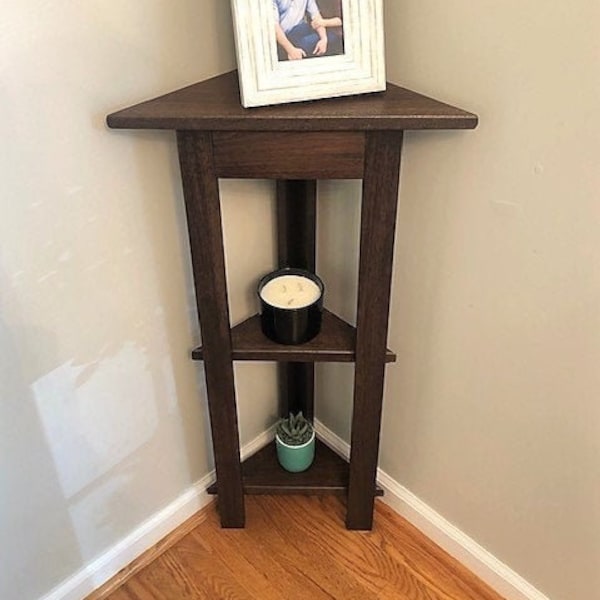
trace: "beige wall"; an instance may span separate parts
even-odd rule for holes
[[[0,57],[3,154],[0,163],[0,530],[0,597],[4,600],[25,600],[40,597],[183,493],[210,470],[212,464],[201,369],[189,361],[189,351],[198,340],[174,138],[168,133],[108,131],[104,116],[120,107],[233,68],[234,63],[228,3],[217,1],[157,1],[107,3],[95,0],[79,3],[31,0],[5,5],[0,33]],[[230,255],[240,266],[231,269],[236,292],[273,265],[273,244],[269,236],[272,188],[264,183],[254,184],[249,198],[244,183],[224,183],[224,212]],[[256,417],[243,408],[242,438],[252,439],[272,422],[276,406],[272,366],[257,366],[258,378],[240,368],[241,403],[255,395]],[[238,320],[253,309],[247,292],[232,297],[233,318]],[[246,252],[258,235],[263,243],[254,253]],[[260,230],[247,226],[247,222],[262,222]]]
[[[482,125],[474,132],[409,133],[404,154],[390,341],[400,360],[388,369],[380,465],[393,477],[555,600],[590,598],[599,587],[600,541],[598,364],[600,357],[599,184],[600,8],[595,0],[566,4],[409,1],[385,3],[389,79],[480,113]],[[31,0],[5,8],[0,36],[4,152],[1,167],[0,224],[0,540],[0,597],[10,600],[37,598],[114,544],[210,471],[211,457],[201,367],[188,361],[188,351],[198,340],[175,146],[169,133],[107,131],[102,120],[112,110],[234,67],[228,3],[216,0],[160,2],[87,2],[80,5]],[[253,280],[273,264],[272,184],[264,182],[224,182],[223,207],[234,322],[254,310]],[[320,185],[319,268],[329,289],[330,305],[351,320],[354,314],[359,183],[329,182]],[[237,366],[242,440],[250,440],[272,422],[275,408],[274,369],[268,365]],[[319,369],[319,417],[341,435],[348,437],[353,369],[347,365]]]
[[[575,5],[556,3],[407,0],[386,3],[388,79],[480,114],[482,124],[473,132],[408,133],[403,158],[389,346],[398,353],[398,363],[388,366],[380,465],[385,471],[554,600],[594,598],[600,585],[600,304],[600,5],[594,0],[583,0]],[[355,189],[326,184],[320,223],[320,268],[331,290],[330,301],[344,316],[353,317],[355,261],[348,261],[353,242],[343,232],[356,233],[358,213]],[[353,386],[351,368],[320,369],[321,415],[326,424],[349,440],[350,409],[344,403]]]
[[[583,0],[569,5],[558,2],[411,2],[388,3],[388,21],[397,33],[389,37],[390,77],[479,112],[482,126],[471,134],[409,135],[405,156],[390,343],[399,351],[399,365],[389,370],[382,464],[397,479],[554,600],[594,598],[600,586],[600,240],[600,4],[595,0]]]

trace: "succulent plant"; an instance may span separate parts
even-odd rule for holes
[[[301,411],[294,416],[291,412],[288,417],[283,418],[278,422],[276,431],[280,441],[288,445],[297,446],[304,444],[309,441],[313,433],[313,426],[303,415]]]

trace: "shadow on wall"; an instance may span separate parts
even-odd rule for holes
[[[53,369],[48,367],[59,355],[57,334],[23,321],[18,313],[16,294],[11,298],[14,287],[2,269],[0,275],[0,405],[0,472],[2,495],[0,515],[0,537],[12,543],[2,545],[0,552],[0,597],[4,600],[21,600],[39,596],[78,570],[104,546],[114,543],[110,534],[128,529],[125,492],[135,479],[129,472],[135,462],[135,452],[152,437],[158,418],[146,400],[152,397],[144,362],[131,343],[84,366],[69,361]],[[36,360],[46,363],[46,372],[38,374]],[[115,386],[122,391],[123,397],[110,392]]]
[[[163,190],[172,195],[172,181],[160,171],[153,179],[163,181],[163,189],[150,191],[151,181],[146,181],[149,203],[136,206],[136,173],[131,173],[127,157],[117,165],[118,142],[104,129],[104,103],[114,102],[115,65],[120,57],[142,83],[124,81],[123,87],[136,94],[143,85],[167,87],[193,77],[194,69],[226,70],[233,66],[232,39],[220,41],[218,33],[231,28],[229,6],[212,1],[206,9],[191,1],[177,8],[151,2],[142,24],[129,28],[128,5],[109,13],[89,7],[73,9],[72,14],[56,16],[59,31],[52,28],[55,11],[51,2],[31,32],[19,21],[10,32],[23,39],[38,35],[43,43],[16,45],[12,70],[5,74],[12,83],[6,109],[15,108],[6,130],[17,142],[14,156],[6,162],[7,190],[2,222],[3,242],[12,251],[0,257],[0,540],[0,599],[25,600],[41,596],[83,567],[188,488],[206,472],[208,451],[203,452],[201,403],[189,363],[189,333],[179,312],[181,273],[169,279],[177,253],[161,255],[160,248],[168,248],[176,228],[166,238],[163,217],[172,204],[157,205]],[[156,146],[146,154],[141,182],[157,163]],[[41,69],[46,56],[67,64],[63,70]],[[208,20],[210,33],[194,24]],[[62,119],[67,108],[75,115],[73,119]],[[35,163],[36,177],[26,176]]]
[[[140,211],[144,218],[145,236],[152,256],[153,274],[156,281],[156,304],[161,307],[162,328],[165,333],[160,355],[170,357],[169,369],[173,372],[171,395],[179,400],[180,424],[182,431],[180,443],[185,447],[185,457],[189,466],[189,472],[199,478],[206,472],[206,457],[211,457],[208,467],[212,469],[212,450],[206,393],[204,366],[202,362],[191,363],[191,350],[202,343],[198,336],[199,328],[184,202],[182,193],[175,133],[169,132],[135,131],[135,142],[140,150],[136,155],[137,169],[133,174],[143,191],[144,205]],[[148,143],[161,149],[161,160],[166,163],[165,171],[169,176],[157,181],[148,176],[148,157],[142,147]],[[131,138],[132,132],[110,131],[111,135],[125,135]],[[160,372],[160,365],[155,365],[151,372]],[[195,379],[189,377],[190,368],[194,370]],[[199,441],[203,447],[204,452],[198,453]],[[162,381],[156,381],[156,386],[163,387]]]
[[[169,365],[173,372],[173,393],[179,400],[181,442],[184,447],[189,472],[199,478],[209,469],[214,468],[204,369],[204,363],[193,362],[194,380],[189,378],[191,350],[202,342],[198,337],[199,328],[184,201],[182,191],[175,132],[135,131],[136,143],[140,141],[160,144],[166,150],[160,160],[166,161],[165,171],[169,176],[161,179],[160,185],[165,187],[157,193],[156,181],[149,177],[147,156],[143,153],[136,153],[137,171],[133,174],[144,193],[145,202],[142,211],[155,269],[157,302],[161,308],[164,321],[165,346],[162,350],[163,354],[175,358]],[[235,63],[230,2],[203,3],[182,2],[175,11],[171,5],[165,3],[163,23],[159,40],[164,49],[164,56],[170,56],[172,48],[185,47],[190,54],[189,59],[197,66],[195,73],[197,81],[232,69]],[[166,61],[158,79],[163,82],[172,82],[173,89],[181,85],[182,75]],[[181,298],[185,289],[185,319],[182,316]],[[132,132],[110,131],[111,136],[116,134],[131,137]],[[231,31],[231,35],[223,36],[222,31]],[[181,325],[183,320],[187,321],[184,332]],[[198,452],[200,444],[204,452]]]
[[[0,537],[12,543],[3,545],[0,554],[0,597],[4,600],[19,600],[41,596],[131,531],[144,518],[159,509],[195,480],[184,459],[167,465],[166,450],[181,443],[181,415],[177,407],[173,372],[162,336],[161,317],[130,342],[127,330],[99,326],[80,334],[77,360],[59,357],[74,329],[62,330],[70,318],[85,318],[86,310],[71,316],[66,309],[75,292],[55,285],[44,287],[44,294],[63,298],[63,315],[54,322],[50,313],[47,320],[57,333],[35,325],[21,305],[31,303],[32,294],[42,294],[38,281],[27,278],[31,289],[21,289],[16,280],[0,268],[0,478],[1,484]],[[102,323],[107,308],[98,298],[88,307]],[[69,279],[65,272],[56,271],[56,278]],[[72,308],[83,302],[80,296]]]
[[[0,597],[6,600],[21,600],[26,597],[31,597],[32,585],[38,584],[37,596],[45,592],[44,582],[55,580],[57,570],[65,577],[81,564],[77,539],[72,527],[68,508],[45,436],[32,391],[25,378],[15,338],[22,331],[22,326],[9,326],[5,318],[8,310],[2,300],[7,283],[0,270],[0,524],[0,562],[2,574],[0,578]],[[42,330],[35,332],[41,344],[46,336],[46,346],[54,343],[53,336]],[[49,514],[52,518],[39,518]]]
[[[326,287],[326,304],[328,308],[351,324],[356,325],[358,282],[358,271],[361,213],[362,183],[358,180],[345,180],[341,181],[319,181],[317,260],[317,271],[324,280]],[[318,418],[332,430],[349,442],[351,433],[352,403],[354,384],[354,364],[317,364],[317,380],[318,400],[316,410]]]

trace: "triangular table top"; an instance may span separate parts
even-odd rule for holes
[[[326,131],[449,129],[474,129],[477,125],[478,119],[476,115],[389,83],[386,91],[353,96],[246,109],[241,106],[237,71],[227,73],[119,111],[108,116],[108,125],[113,128],[230,131]]]

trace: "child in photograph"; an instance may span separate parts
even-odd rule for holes
[[[300,60],[304,58],[341,54],[343,50],[342,36],[333,31],[333,27],[341,27],[342,23],[341,17],[323,18],[319,9],[316,0],[273,0],[273,6],[275,13],[276,24],[275,26],[279,60]]]

